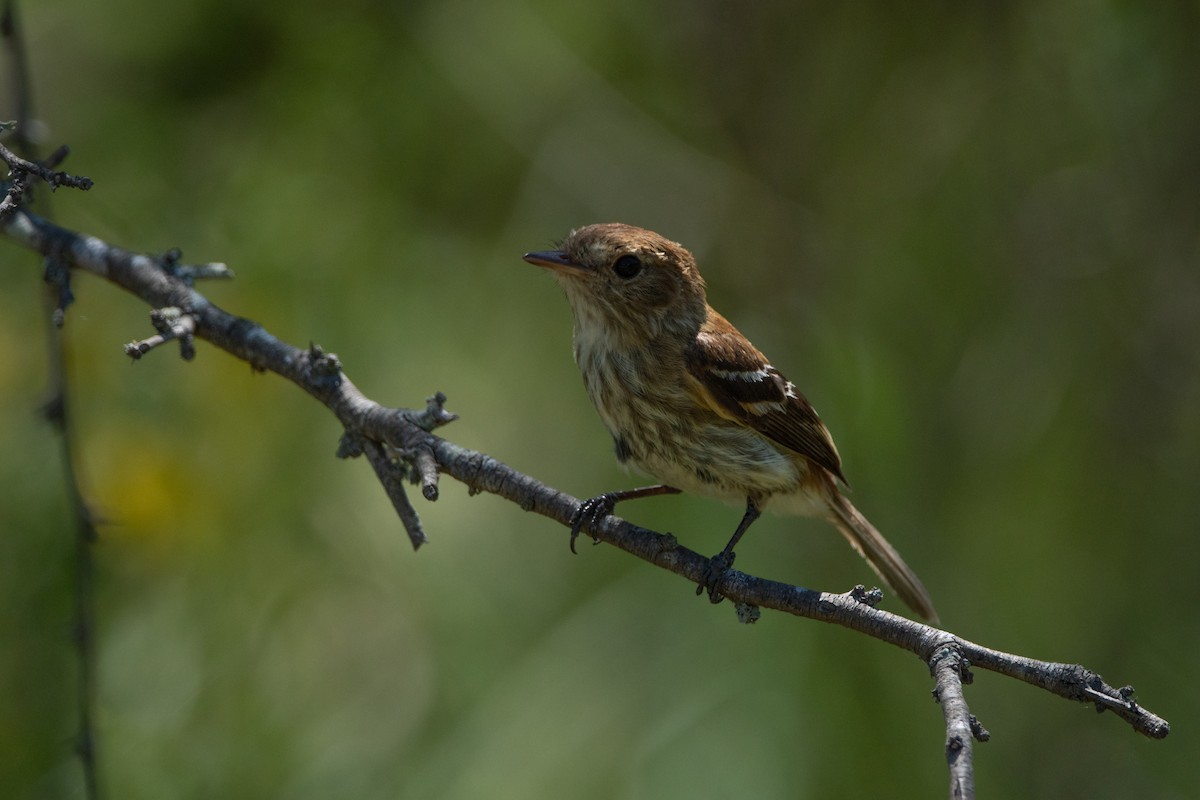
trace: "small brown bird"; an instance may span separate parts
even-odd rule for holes
[[[839,485],[845,483],[840,459],[829,432],[805,397],[730,323],[707,303],[704,283],[691,253],[679,244],[650,231],[621,223],[588,225],[571,231],[557,250],[525,253],[524,260],[551,270],[563,288],[574,315],[574,354],[590,397],[613,438],[618,459],[663,481],[661,485],[604,494],[585,502],[573,522],[572,545],[581,525],[602,519],[622,500],[685,491],[746,503],[746,512],[725,549],[714,557],[698,594],[707,587],[711,601],[719,602],[718,581],[734,560],[733,548],[765,507],[829,519],[883,580],[923,619],[938,620],[926,588],[897,552],[845,497]]]

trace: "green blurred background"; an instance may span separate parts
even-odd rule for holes
[[[977,782],[988,797],[1199,797],[1196,588],[1200,466],[1200,21],[1196,3],[1101,2],[750,4],[626,1],[571,7],[551,2],[237,2],[233,0],[38,0],[21,6],[47,147],[70,143],[69,169],[97,180],[90,194],[62,190],[51,201],[58,221],[132,249],[229,262],[238,280],[204,287],[212,300],[300,346],[314,341],[338,354],[357,385],[383,404],[417,406],[439,389],[462,418],[443,433],[580,497],[628,485],[571,362],[569,312],[551,278],[519,260],[584,222],[620,220],[656,229],[694,249],[717,305],[805,390],[836,435],[857,502],[923,575],[949,629],[992,647],[1093,667],[1176,724],[1167,741],[1146,741],[1115,719],[984,672],[967,699],[995,738],[977,749]],[[942,721],[925,668],[906,653],[839,629],[769,614],[751,628],[693,596],[691,586],[604,546],[569,555],[564,528],[446,480],[440,502],[418,506],[433,542],[415,555],[366,463],[336,461],[338,425],[304,394],[203,344],[189,365],[168,348],[131,366],[120,345],[151,333],[142,304],[99,280],[80,275],[68,321],[78,450],[86,492],[106,521],[97,550],[102,783],[119,798],[455,798],[942,797]],[[72,540],[54,435],[35,413],[47,389],[39,261],[7,243],[0,250],[0,786],[4,798],[80,797],[79,767],[72,757],[76,669],[70,645]],[[746,571],[837,592],[873,577],[825,523],[770,517],[738,549]],[[722,546],[741,510],[686,496],[643,501],[625,513],[706,553]]]

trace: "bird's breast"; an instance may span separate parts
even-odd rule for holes
[[[674,358],[656,348],[616,349],[608,343],[576,335],[575,353],[588,394],[615,442],[622,461],[666,484],[688,491],[742,502],[750,495],[762,497],[796,491],[808,467],[805,462],[775,446],[769,439],[745,425],[721,416],[697,398],[682,356]]]

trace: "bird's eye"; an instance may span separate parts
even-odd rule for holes
[[[640,260],[636,255],[630,254],[625,254],[616,259],[613,263],[612,268],[615,273],[620,277],[626,279],[634,278],[642,269],[642,264]]]

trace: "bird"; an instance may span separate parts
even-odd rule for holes
[[[849,500],[841,460],[830,433],[809,401],[750,341],[708,303],[705,283],[692,254],[684,246],[652,231],[621,223],[603,223],[574,228],[554,249],[525,253],[524,261],[548,269],[558,281],[573,312],[573,352],[589,396],[613,440],[617,460],[661,482],[651,486],[604,493],[581,503],[572,521],[572,545],[581,528],[609,516],[618,502],[649,496],[687,492],[745,505],[745,513],[725,548],[710,560],[696,594],[707,590],[711,602],[721,602],[720,582],[735,560],[734,548],[764,509],[828,519],[892,590],[923,620],[939,620],[927,589],[897,551]]]

